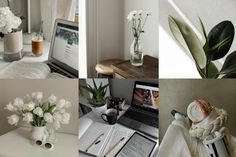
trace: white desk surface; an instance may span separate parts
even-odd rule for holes
[[[44,43],[44,47],[43,54],[41,56],[37,57],[33,55],[31,51],[32,51],[32,49],[31,45],[24,45],[23,48],[23,52],[25,52],[25,53],[24,57],[19,61],[28,62],[43,62],[47,60],[48,60],[49,51],[50,47],[50,42],[45,41]],[[10,64],[10,62],[5,62],[3,59],[3,41],[0,41],[0,70]]]
[[[106,122],[102,120],[103,119],[98,117],[94,114],[92,113],[94,112],[90,112],[85,115],[80,118],[88,118],[95,122],[99,122],[102,123],[107,124]],[[157,144],[156,147],[155,147],[151,157],[157,157],[158,148],[159,144],[159,142],[160,141],[156,140]],[[125,105],[124,108],[124,110],[120,112],[119,111],[119,115],[118,118],[125,113],[125,112],[129,107],[129,105]],[[79,157],[90,157],[90,156],[79,152]],[[124,126],[116,123],[115,125],[119,128],[128,128]]]
[[[1,136],[0,137],[0,157],[78,157],[78,137],[75,135],[66,134],[60,133],[56,133],[56,142],[53,150],[47,150],[38,146],[33,145],[33,141],[29,140],[30,130],[29,128],[19,128]]]

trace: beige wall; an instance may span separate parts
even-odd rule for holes
[[[170,113],[172,109],[174,109],[186,114],[186,109],[189,103],[195,99],[202,98],[207,100],[213,105],[220,108],[224,108],[228,113],[229,117],[228,118],[227,126],[230,130],[233,135],[236,136],[236,128],[235,124],[236,118],[236,95],[235,97],[236,89],[236,80],[160,80],[160,99],[161,103],[160,112],[160,134],[161,140],[168,126],[173,119]]]
[[[71,118],[70,124],[68,125],[63,125],[61,129],[57,131],[62,132],[74,134],[78,134],[78,81],[76,80],[71,80],[67,79],[69,80],[0,80],[0,135],[1,135],[15,128],[11,126],[7,123],[7,121],[6,117],[10,115],[11,113],[5,110],[4,109],[5,105],[16,97],[21,97],[26,95],[24,94],[30,93],[36,91],[41,91],[43,92],[45,97],[47,98],[52,93],[58,97],[67,99],[71,101],[73,105],[68,111],[72,113]],[[22,124],[20,125],[24,125],[26,124]]]

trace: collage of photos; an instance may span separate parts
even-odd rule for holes
[[[37,0],[0,0],[0,157],[236,157],[236,109],[235,105],[236,79],[235,34],[236,22],[235,15],[236,1],[232,0],[187,0]]]

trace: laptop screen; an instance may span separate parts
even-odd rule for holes
[[[70,24],[62,23],[58,22],[56,27],[54,28],[56,29],[54,33],[55,37],[54,36],[53,46],[51,54],[51,57],[56,60],[76,70],[78,70],[78,44],[79,40],[78,35],[79,37],[78,30],[78,26],[74,26]]]
[[[159,89],[158,84],[153,83],[137,82],[136,82],[134,87],[132,103],[133,106],[140,107],[148,109],[155,109],[155,110],[159,109]]]

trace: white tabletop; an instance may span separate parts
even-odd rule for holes
[[[102,120],[102,118],[96,116],[93,112],[90,112],[88,113],[82,117],[80,118],[88,118],[94,121],[95,122],[97,122],[107,124],[106,122]],[[157,153],[159,145],[159,141],[154,139],[152,140],[154,140],[158,143],[157,144],[153,151],[153,152],[151,156],[152,157],[156,157],[157,155]],[[124,105],[124,110],[119,112],[119,114],[118,118],[124,114],[127,109],[128,109],[130,105],[126,105],[128,104]],[[79,157],[90,157],[90,156],[79,152]],[[124,126],[119,124],[115,124],[117,128],[128,128]]]
[[[30,45],[24,45],[23,47],[24,57],[19,61],[28,62],[43,62],[47,60],[48,60],[49,51],[50,47],[50,42],[45,41],[44,43],[44,47],[43,54],[41,56],[37,57],[32,54],[31,49],[32,51],[32,46]],[[10,64],[10,62],[5,62],[3,59],[3,41],[0,41],[0,70],[6,66]]]
[[[42,148],[38,146],[33,145],[33,141],[29,140],[30,130],[29,128],[18,128],[4,135],[0,136],[0,157],[78,157],[78,137],[75,135],[66,134],[60,133],[56,133],[56,142],[53,150],[47,150]]]

